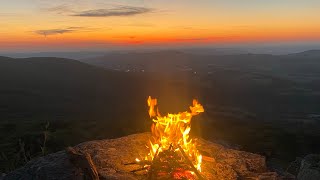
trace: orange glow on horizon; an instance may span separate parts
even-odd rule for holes
[[[133,45],[156,45],[179,44],[198,44],[231,43],[239,43],[262,42],[292,41],[308,41],[320,40],[320,34],[313,32],[299,33],[301,32],[284,32],[280,33],[276,32],[263,33],[259,32],[254,33],[254,32],[249,33],[241,32],[243,33],[212,35],[209,34],[199,35],[180,36],[177,34],[152,35],[142,35],[133,37],[127,36],[120,36],[112,38],[106,34],[94,34],[86,37],[85,34],[65,34],[45,37],[45,36],[16,36],[4,38],[0,41],[0,47],[13,48],[16,46],[26,46],[30,47],[47,46],[70,46],[79,47],[83,46],[108,45],[128,46]]]
[[[290,1],[261,3],[255,2],[241,2],[237,0],[217,1],[196,1],[186,0],[183,4],[179,1],[170,1],[170,7],[167,0],[139,3],[125,2],[121,5],[128,3],[128,7],[137,7],[150,8],[152,12],[138,14],[127,16],[107,16],[103,17],[73,16],[73,12],[83,12],[87,10],[108,9],[116,7],[121,8],[111,3],[102,5],[93,0],[92,3],[66,4],[62,6],[65,2],[43,4],[37,2],[29,3],[14,0],[10,2],[3,3],[0,9],[4,13],[0,15],[0,47],[4,49],[45,47],[49,48],[78,47],[97,47],[159,45],[203,45],[225,43],[277,42],[316,41],[320,41],[320,23],[318,23],[320,15],[318,9],[320,2],[302,1],[294,0]],[[51,10],[59,10],[59,13]]]

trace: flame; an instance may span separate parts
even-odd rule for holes
[[[202,156],[196,148],[196,143],[189,138],[189,133],[191,129],[191,118],[196,115],[204,111],[203,105],[199,104],[197,100],[193,100],[193,104],[190,108],[190,111],[187,111],[176,114],[170,114],[170,113],[165,116],[161,116],[158,109],[154,110],[157,106],[157,99],[153,99],[149,96],[147,101],[149,108],[149,114],[153,121],[151,128],[152,138],[148,147],[150,148],[150,153],[145,157],[145,161],[146,160],[152,161],[156,155],[166,149],[170,149],[170,146],[177,148],[175,151],[179,150],[177,147],[181,147],[189,157],[195,167],[201,172]]]

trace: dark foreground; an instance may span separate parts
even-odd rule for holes
[[[159,103],[162,113],[183,111],[187,109],[193,98],[197,98],[204,107],[206,112],[192,120],[192,134],[234,149],[239,149],[260,154],[267,158],[268,166],[280,172],[285,172],[290,163],[309,154],[320,152],[320,135],[319,106],[320,98],[319,75],[316,70],[320,67],[318,56],[294,55],[287,57],[277,57],[266,55],[244,55],[233,57],[198,57],[202,61],[182,58],[192,57],[188,55],[166,52],[166,56],[148,54],[143,58],[158,57],[162,59],[173,59],[172,62],[179,62],[179,67],[167,61],[159,65],[159,69],[169,67],[177,67],[179,71],[173,70],[162,72],[153,71],[154,65],[150,67],[150,71],[125,72],[128,67],[137,69],[132,63],[128,66],[124,66],[126,59],[118,62],[126,69],[117,71],[104,65],[95,64],[93,66],[73,60],[54,58],[34,58],[22,59],[0,58],[0,135],[1,139],[0,150],[0,172],[9,172],[23,165],[31,159],[61,150],[68,146],[95,139],[113,138],[149,130],[151,123],[147,111],[146,98],[150,95],[159,99]],[[297,169],[289,168],[290,173],[297,174]]]

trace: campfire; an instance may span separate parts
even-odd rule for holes
[[[191,129],[191,121],[192,117],[204,111],[203,107],[197,100],[193,100],[193,104],[190,107],[190,111],[187,111],[175,114],[168,113],[166,116],[161,115],[158,109],[158,104],[157,99],[154,99],[149,96],[147,101],[149,108],[149,114],[152,119],[153,123],[151,127],[151,131],[152,135],[149,144],[146,145],[151,151],[146,155],[144,159],[136,159],[135,163],[141,165],[140,169],[133,172],[145,170],[148,172],[148,179],[202,179],[201,174],[201,170],[202,156],[197,149],[195,140],[194,140],[189,137],[189,133]]]
[[[204,111],[203,107],[195,99],[189,111],[173,114],[161,115],[158,109],[158,100],[148,97],[149,113],[153,123],[151,127],[151,137],[149,133],[133,134],[128,136],[110,140],[94,141],[81,144],[73,148],[69,146],[66,150],[69,159],[74,168],[70,169],[70,164],[60,160],[64,159],[64,154],[60,154],[58,165],[65,165],[76,179],[91,179],[95,180],[104,179],[138,179],[161,180],[178,179],[182,180],[225,179],[278,179],[278,174],[267,171],[265,157],[255,154],[229,149],[218,144],[212,143],[203,139],[193,139],[188,136],[191,129],[191,121],[192,117]],[[55,156],[46,158],[50,161],[53,158],[57,159]],[[219,162],[214,158],[218,156]]]

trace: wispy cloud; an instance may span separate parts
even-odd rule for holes
[[[62,14],[74,12],[74,11],[70,6],[66,4],[62,4],[62,5],[52,7],[43,9],[44,10],[49,12],[53,12],[58,14]]]
[[[155,9],[142,7],[128,6],[114,6],[116,7],[105,9],[96,9],[78,12],[71,15],[73,16],[88,17],[102,17],[121,16],[131,16],[148,13],[155,11],[153,10]]]
[[[47,36],[52,35],[62,34],[75,32],[81,30],[79,29],[83,29],[83,27],[70,27],[66,28],[53,29],[49,29],[37,30],[33,32],[39,35]]]

